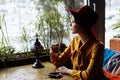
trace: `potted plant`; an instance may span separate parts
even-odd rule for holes
[[[44,12],[41,12],[41,8],[39,8],[40,3],[39,1],[35,3],[38,3],[38,7],[36,4],[36,7],[38,11],[38,15],[37,17],[38,19],[35,23],[38,34],[40,40],[43,44],[44,47],[47,51],[48,53],[49,48],[52,43],[57,43],[55,42],[62,43],[63,45],[63,42],[64,44],[63,39],[68,37],[69,35],[69,26],[68,28],[70,20],[70,15],[66,13],[67,14],[61,14],[57,8],[54,6],[58,6],[58,3],[61,1],[56,1],[50,2],[49,0],[45,1],[49,4],[45,6],[44,4],[42,10],[43,8]],[[44,14],[41,14],[42,13]]]

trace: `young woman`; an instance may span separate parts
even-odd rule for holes
[[[69,46],[65,49],[63,53],[62,53],[58,56],[59,55],[55,53],[58,52],[55,50],[59,50],[57,46],[58,45],[52,45],[51,48],[50,53],[50,57],[51,63],[53,63],[57,68],[56,72],[58,72],[71,75],[72,76],[77,80],[110,80],[105,76],[104,75],[104,71],[103,73],[102,67],[104,55],[104,46],[102,42],[96,38],[92,31],[91,30],[94,25],[95,27],[95,25],[98,20],[98,16],[96,12],[91,8],[88,6],[86,5],[77,10],[74,10],[69,8],[68,11],[70,11],[73,16],[72,21],[71,19],[70,27],[73,35],[74,34],[78,34],[78,36],[75,36],[71,42],[70,42]],[[67,61],[68,61],[71,60],[73,67],[72,69],[68,69],[68,68],[64,66]]]

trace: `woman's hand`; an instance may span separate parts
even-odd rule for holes
[[[58,53],[60,49],[59,44],[53,44],[50,48],[50,53]]]
[[[58,72],[65,74],[69,74],[73,71],[72,70],[65,67],[66,66],[60,66],[62,67],[57,67],[59,68],[55,71]]]
[[[56,53],[54,49],[52,49],[52,46],[50,49],[50,59],[51,63],[55,63],[53,62],[55,61],[60,58],[59,57],[57,53],[57,51]]]

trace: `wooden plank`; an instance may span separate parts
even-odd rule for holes
[[[113,38],[111,39],[110,40],[110,48],[111,50],[115,50],[120,52],[120,38]]]

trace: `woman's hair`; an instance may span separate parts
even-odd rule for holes
[[[98,14],[91,8],[87,5],[81,7],[77,10],[74,10],[69,8],[66,10],[69,10],[73,16],[77,24],[86,28],[87,29],[91,29],[92,28],[95,23],[96,25],[96,23],[98,20]]]

